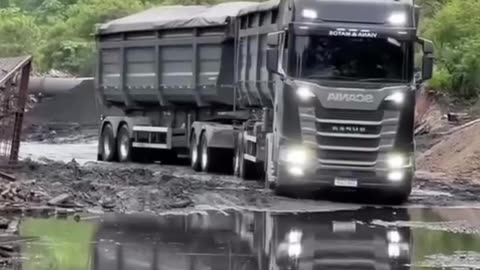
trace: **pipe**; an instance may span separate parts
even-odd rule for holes
[[[79,85],[83,82],[89,80],[93,80],[93,78],[64,78],[42,77],[31,77],[29,83],[28,89],[30,94],[38,94],[40,93],[46,96],[54,96],[59,94],[63,94],[67,93]]]

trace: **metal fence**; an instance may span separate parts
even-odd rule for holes
[[[17,164],[20,145],[23,118],[27,97],[27,90],[32,61],[32,57],[28,56],[23,57],[5,58],[0,58],[0,169],[7,170],[14,168]]]

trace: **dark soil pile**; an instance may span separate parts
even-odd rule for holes
[[[224,180],[222,176],[211,176],[207,178],[179,176],[175,175],[174,168],[157,171],[142,167],[128,168],[114,167],[99,163],[94,163],[81,166],[74,161],[68,163],[56,162],[46,160],[41,163],[26,160],[16,174],[18,181],[10,185],[14,185],[17,196],[5,198],[0,206],[4,207],[26,207],[51,206],[74,209],[80,211],[95,209],[96,211],[135,212],[146,212],[159,213],[169,209],[174,209],[191,207],[201,204],[209,205],[213,199],[222,201],[216,205],[238,207],[246,202],[255,205],[268,205],[267,194],[255,191],[258,187],[258,183],[247,183]],[[212,195],[217,190],[222,190],[221,199]],[[66,197],[52,206],[52,200],[62,196]]]

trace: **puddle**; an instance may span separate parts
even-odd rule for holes
[[[117,215],[74,217],[61,219],[23,218],[20,222],[17,237],[21,237],[7,268],[28,270],[57,269],[61,270],[164,269],[226,270],[321,269],[471,269],[480,268],[480,232],[476,230],[447,229],[457,227],[480,228],[479,210],[465,209],[397,209],[369,208],[355,211],[344,211],[313,213],[219,212],[208,212],[186,215],[153,216]],[[2,257],[2,248],[7,246],[5,238],[0,238],[0,257]]]

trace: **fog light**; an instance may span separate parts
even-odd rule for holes
[[[288,168],[290,169],[288,170],[291,175],[299,177],[299,176],[303,176],[304,174],[304,170],[300,167],[290,167],[292,168]]]
[[[392,181],[397,182],[402,180],[404,176],[404,173],[400,171],[393,171],[395,172],[390,172],[388,175],[388,180]]]
[[[389,168],[391,168],[396,169],[404,167],[406,165],[406,161],[407,161],[406,157],[400,154],[392,154],[387,157],[387,164]]]

